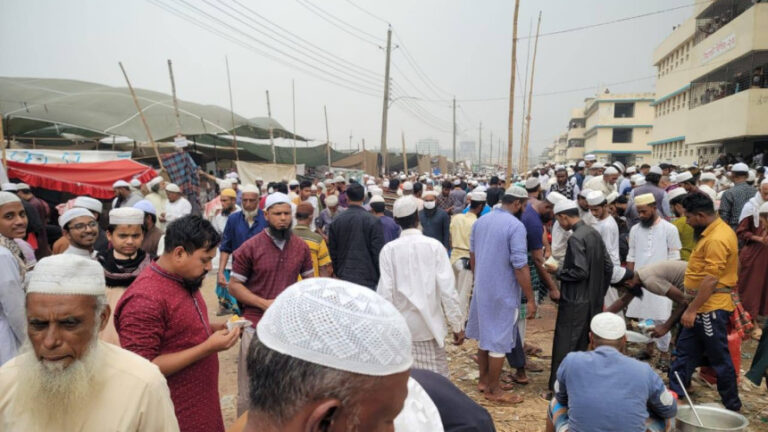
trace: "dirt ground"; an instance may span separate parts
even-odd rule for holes
[[[539,357],[530,359],[544,368],[544,373],[528,373],[531,383],[525,386],[517,386],[514,392],[524,397],[524,402],[511,408],[488,403],[476,389],[478,374],[477,367],[472,359],[477,347],[475,341],[467,340],[461,347],[446,344],[453,383],[478,403],[486,408],[493,418],[498,432],[533,432],[544,431],[545,427],[547,402],[539,398],[539,394],[546,386],[549,374],[551,347],[556,309],[553,304],[545,304],[540,309],[540,317],[527,323],[526,342],[541,348],[543,352]],[[220,398],[225,425],[229,427],[236,419],[237,363],[239,344],[229,350],[219,354],[220,371],[219,376]],[[750,421],[749,431],[768,431],[768,394],[764,385],[759,391],[746,392],[740,389],[743,406],[742,412]],[[213,321],[222,321],[228,317],[216,317],[215,277],[209,276],[203,286],[203,293],[208,309],[209,318]],[[707,386],[694,379],[692,398],[698,403],[719,403],[719,398],[716,389]],[[751,340],[742,344],[742,375],[748,368],[757,345],[756,341]],[[639,347],[630,345],[630,353]],[[666,382],[666,374],[660,374]]]

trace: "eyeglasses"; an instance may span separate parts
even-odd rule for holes
[[[95,221],[91,221],[93,222],[85,223],[79,223],[74,225],[70,227],[70,230],[79,231],[85,230],[86,228],[95,229],[98,227],[98,223]]]

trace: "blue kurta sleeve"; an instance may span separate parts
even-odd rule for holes
[[[510,227],[509,244],[510,262],[514,269],[520,269],[528,264],[527,252],[526,231],[522,225],[517,225],[519,226]]]
[[[558,402],[562,405],[566,407],[568,406],[568,397],[566,383],[567,376],[568,359],[567,355],[563,360],[558,369],[556,373],[556,381],[554,385],[555,394],[554,395]]]
[[[649,397],[648,406],[653,415],[666,419],[675,417],[677,410],[677,405],[671,393],[666,388],[663,382],[659,376],[649,368],[648,373],[650,394]]]
[[[235,232],[234,227],[233,212],[228,218],[224,229],[222,233],[221,241],[219,249],[223,252],[230,253],[230,254],[234,252],[234,244],[233,246]]]

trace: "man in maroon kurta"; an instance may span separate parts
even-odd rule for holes
[[[254,333],[255,326],[276,297],[288,287],[297,281],[298,277],[306,278],[314,276],[314,270],[309,249],[303,239],[291,233],[292,209],[288,196],[276,191],[267,197],[265,205],[268,228],[248,240],[234,252],[232,274],[229,285],[229,291],[243,306],[244,318],[253,322],[254,326],[245,330],[243,334],[238,361],[238,416],[248,410],[248,380],[246,360],[249,346]]]
[[[227,332],[225,324],[209,324],[206,305],[199,289],[209,269],[220,239],[218,234],[209,222],[197,216],[185,216],[168,225],[165,240],[165,253],[142,272],[128,289],[117,305],[115,313],[115,325],[122,347],[140,355],[155,363],[166,377],[181,432],[224,432],[218,391],[218,352],[228,349],[238,342],[239,330]]]

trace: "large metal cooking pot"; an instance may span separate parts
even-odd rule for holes
[[[678,412],[676,418],[676,426],[678,431],[683,432],[711,432],[734,431],[745,431],[749,423],[747,419],[740,414],[723,408],[697,405],[696,411],[701,419],[704,426],[700,426],[693,412],[689,406],[683,405],[678,407]]]

